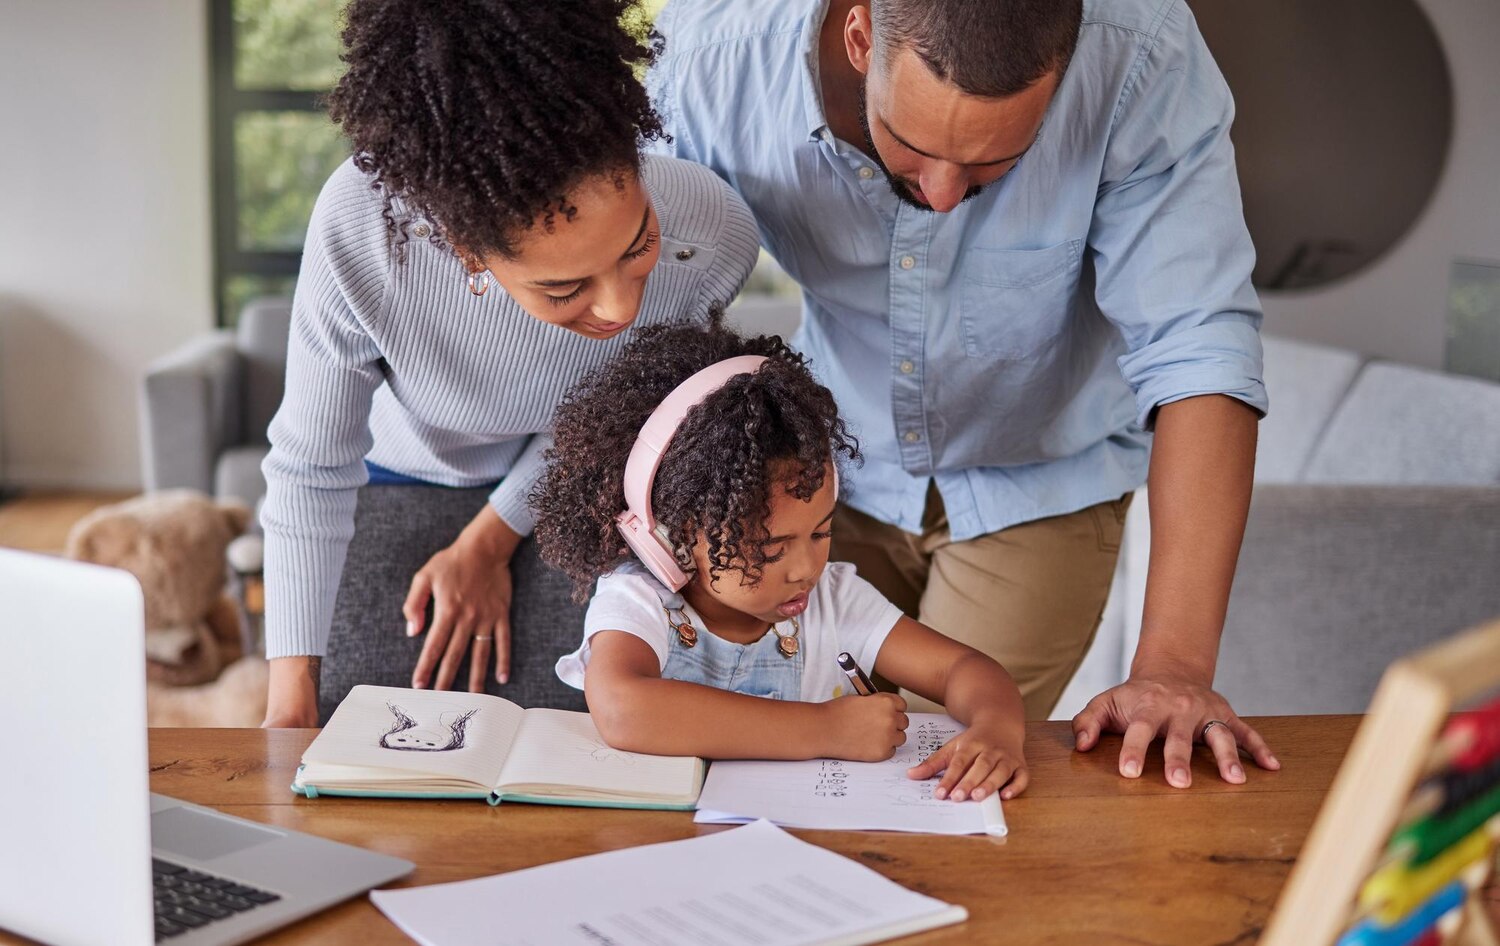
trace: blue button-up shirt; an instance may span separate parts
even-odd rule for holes
[[[919,533],[929,479],[940,490],[955,541],[1120,497],[1146,480],[1153,410],[1163,404],[1197,395],[1228,394],[1264,412],[1258,301],[1249,280],[1255,256],[1243,218],[1229,132],[1234,107],[1228,89],[1183,0],[1087,0],[1077,49],[1033,146],[1011,171],[948,214],[932,213],[900,203],[868,156],[828,131],[818,84],[818,38],[827,0],[675,0],[657,21],[668,45],[648,81],[673,140],[662,147],[713,168],[743,195],[756,217],[764,246],[803,288],[804,319],[796,339],[862,441],[866,464],[848,475],[850,504],[881,520]]]

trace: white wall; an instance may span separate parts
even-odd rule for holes
[[[147,362],[212,325],[209,128],[206,3],[201,0],[0,0],[0,178],[6,189],[0,224],[0,481],[12,486],[132,489],[140,485],[136,388]]]
[[[1454,257],[1500,260],[1500,4],[1492,0],[1421,0],[1447,54],[1454,92],[1454,132],[1447,168],[1426,210],[1409,232],[1385,256],[1347,280],[1313,290],[1262,294],[1268,332],[1355,349],[1372,355],[1429,367],[1442,367],[1449,267]],[[1391,136],[1400,137],[1403,129],[1393,126]],[[1380,195],[1372,192],[1367,199],[1378,202]]]

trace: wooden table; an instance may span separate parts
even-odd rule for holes
[[[1284,764],[1279,774],[1250,769],[1246,786],[1219,782],[1206,750],[1198,748],[1190,791],[1172,790],[1162,778],[1159,746],[1149,758],[1145,777],[1131,782],[1116,775],[1119,736],[1086,755],[1073,752],[1070,726],[1064,721],[1031,726],[1026,749],[1034,776],[1026,795],[1005,805],[1012,834],[1004,840],[853,832],[796,831],[798,836],[856,859],[908,887],[968,908],[968,923],[904,940],[911,944],[1168,944],[1228,946],[1253,943],[1263,926],[1357,725],[1359,716],[1266,718],[1254,721]],[[620,811],[458,801],[436,802],[299,798],[287,789],[313,730],[152,730],[151,789],[235,814],[398,855],[419,865],[402,884],[431,884],[524,868],[565,858],[722,830],[693,824],[690,813]],[[383,944],[410,942],[362,897],[292,926],[266,942]],[[1490,911],[1500,919],[1500,888],[1488,892]]]

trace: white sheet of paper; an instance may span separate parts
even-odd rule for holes
[[[1006,835],[1007,829],[998,792],[978,802],[933,799],[937,778],[914,782],[905,772],[965,728],[945,714],[911,713],[906,742],[889,761],[868,763],[824,759],[804,761],[717,761],[711,764],[694,819],[701,823],[744,823],[761,817],[788,827],[846,830],[887,830],[922,833]]]
[[[469,881],[370,893],[372,902],[396,925],[424,946],[727,946],[857,946],[965,920],[966,910],[909,890],[854,861],[795,838],[763,820],[737,829],[695,838],[609,852]]]

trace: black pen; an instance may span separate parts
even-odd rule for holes
[[[857,694],[863,696],[873,695],[877,690],[870,679],[848,652],[841,652],[837,659],[840,667],[849,679]]]

